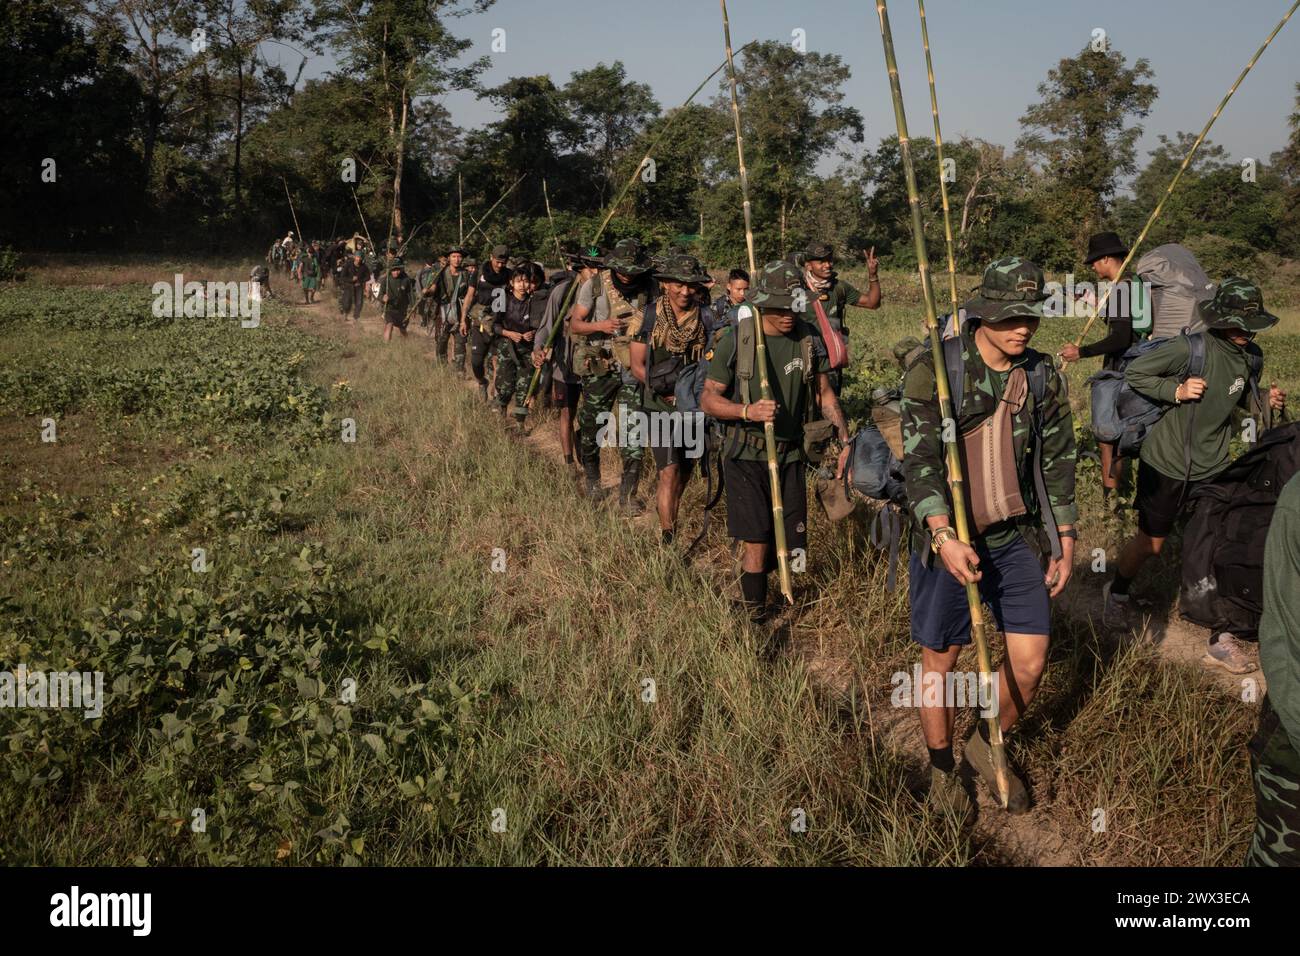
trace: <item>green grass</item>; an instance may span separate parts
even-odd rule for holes
[[[884,566],[857,528],[813,522],[808,570],[796,581],[804,606],[782,649],[769,648],[731,612],[731,557],[716,531],[703,561],[685,569],[646,534],[584,503],[559,465],[512,440],[462,385],[430,367],[418,346],[305,334],[274,310],[260,330],[127,323],[144,302],[137,287],[53,290],[32,284],[0,294],[0,375],[5,376],[0,511],[0,668],[102,669],[113,691],[101,721],[53,711],[6,711],[0,731],[9,752],[0,789],[0,859],[7,863],[730,864],[995,864],[1026,861],[1024,851],[1003,844],[996,819],[961,833],[919,802],[915,716],[886,712],[891,673],[911,667],[904,585],[887,593]],[[1252,809],[1243,745],[1255,711],[1140,650],[1115,655],[1097,642],[1084,620],[1063,620],[1043,690],[1015,743],[1037,799],[1030,825],[1071,835],[1068,863],[1234,864],[1244,850]],[[886,275],[886,308],[849,316],[861,378],[894,376],[888,345],[919,330],[919,306],[904,276]],[[112,388],[121,379],[165,383],[124,404]],[[209,408],[203,398],[223,374],[240,400]],[[57,298],[69,316],[113,315],[112,329],[80,318],[42,323]],[[59,443],[39,442],[45,406],[58,406]],[[1294,373],[1295,339],[1278,335],[1278,364]],[[693,482],[684,511],[694,522],[703,488]],[[339,440],[341,418],[356,420],[356,444]],[[191,571],[192,548],[207,550],[209,571]],[[1094,808],[1108,809],[1108,830],[1092,833]],[[193,809],[206,810],[206,833],[190,830]],[[1067,329],[1045,326],[1042,338],[1059,345]],[[806,832],[790,829],[795,810],[807,816]]]

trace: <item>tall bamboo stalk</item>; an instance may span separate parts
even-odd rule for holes
[[[1213,125],[1232,96],[1272,41],[1300,6],[1300,0],[1296,0],[1274,28],[1239,75],[1220,102],[1187,153],[1178,169],[1136,240],[1132,244],[1116,275],[1099,301],[1093,313],[1088,319],[1075,344],[1081,346],[1096,317],[1102,314],[1113,290],[1119,285],[1124,272],[1162,210],[1166,201],[1172,193]]]
[[[527,177],[529,171],[525,171],[492,205],[482,217],[474,223],[467,238],[472,238],[476,231],[481,232],[487,242],[487,234],[482,230],[482,226],[501,203],[510,195],[523,179]]]
[[[924,4],[924,0],[918,0],[918,5],[928,78],[940,191],[942,205],[953,327],[959,331],[958,315],[959,311],[953,236],[951,225],[948,192],[946,186],[942,140],[935,79],[932,62]]]
[[[306,240],[297,219],[292,200],[285,178],[281,175],[282,183],[284,186],[295,227],[298,231],[298,243],[305,244]]]
[[[602,221],[589,242],[588,247],[595,247],[599,241],[617,209],[639,177],[647,161],[651,160],[654,151],[682,115],[685,109],[711,80],[727,66],[725,61],[720,64],[699,84],[673,113],[669,114],[658,134],[650,144],[629,178],[607,209]],[[544,347],[548,351],[552,348],[577,289],[578,284],[575,280],[569,286]],[[540,379],[540,370],[535,368],[526,397],[526,403],[531,402]],[[741,48],[741,52],[751,45],[752,41]]]
[[[780,589],[787,602],[793,603],[793,595],[789,556],[784,521],[784,511],[773,421],[764,422],[765,452],[769,476],[775,546],[777,555]],[[750,276],[758,277],[756,260],[747,172],[743,150],[743,140],[727,9],[725,0],[719,0],[722,14],[730,94],[738,159],[739,180],[741,185],[748,260]],[[755,344],[761,398],[766,401],[774,398],[768,376],[767,351],[762,315],[756,306],[752,306],[754,314]]]
[[[558,262],[563,266],[563,256],[550,205],[547,184],[545,179],[542,180],[545,207],[556,250]]]
[[[373,241],[368,230],[368,226],[363,212],[356,195],[355,189],[350,186],[350,190],[358,211],[359,216],[371,250],[371,255],[375,254]]]
[[[458,243],[463,249],[464,240],[463,217],[463,181],[462,174],[458,171]]]
[[[941,419],[945,422],[954,422],[953,404],[943,363],[943,346],[938,325],[918,190],[910,148],[910,143],[887,8],[886,0],[875,0],[889,78],[912,221],[912,228],[925,309],[925,316],[935,371],[935,379]],[[947,474],[953,506],[953,519],[959,540],[968,544],[971,540],[965,501],[964,477],[954,428],[943,428]],[[991,681],[993,677],[982,604],[976,584],[968,582],[966,591],[972,631],[982,680]],[[1004,743],[997,713],[989,718],[989,737],[998,795],[1004,809],[1009,803],[1010,783]]]

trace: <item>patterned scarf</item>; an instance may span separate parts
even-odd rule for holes
[[[666,296],[661,296],[655,309],[656,318],[651,338],[654,347],[664,349],[671,353],[683,355],[690,360],[703,349],[705,342],[705,331],[701,320],[698,306],[694,307],[679,320]]]
[[[819,279],[813,275],[811,271],[805,268],[804,273],[804,282],[808,289],[814,293],[819,294],[827,291],[831,286],[834,280],[834,272],[828,279]]]

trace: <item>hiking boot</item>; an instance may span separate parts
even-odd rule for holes
[[[955,814],[961,817],[969,816],[973,812],[974,804],[955,770],[945,772],[931,765],[931,782],[926,802],[941,812]]]
[[[1102,624],[1105,629],[1120,631],[1129,629],[1131,625],[1129,614],[1130,601],[1127,596],[1122,598],[1111,593],[1112,582],[1107,580],[1102,589]]]
[[[964,752],[965,759],[980,775],[996,801],[1000,803],[993,763],[991,747],[978,730],[967,742]],[[1007,811],[1013,815],[1027,812],[1029,805],[1028,795],[1023,782],[1010,766],[1008,758],[1007,774],[1009,783],[1009,797]]]
[[[641,469],[641,463],[637,462],[633,464],[625,464],[621,479],[618,500],[620,509],[629,516],[637,516],[643,514],[645,510],[645,504],[634,495],[639,481]]]
[[[1245,674],[1254,671],[1256,666],[1243,642],[1230,633],[1222,632],[1209,645],[1205,658],[1207,662],[1219,664],[1234,674]]]
[[[526,417],[522,415],[515,415],[514,418],[512,432],[521,438],[527,436],[526,424]]]
[[[589,462],[583,461],[583,468],[585,479],[584,493],[587,498],[594,502],[602,500],[607,494],[606,490],[601,486],[599,460]]]
[[[479,390],[480,398],[485,402],[489,401],[487,382],[479,382],[478,386]]]

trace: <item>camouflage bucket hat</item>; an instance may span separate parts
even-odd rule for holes
[[[510,258],[511,254],[510,248],[506,245],[501,244],[494,247],[491,251],[491,258],[502,260],[506,260]]]
[[[619,241],[609,253],[602,260],[603,266],[625,275],[634,276],[643,274],[649,270],[650,266],[644,246],[637,239],[625,239]]]
[[[984,322],[995,323],[1018,317],[1044,318],[1043,301],[1048,298],[1043,270],[1032,261],[1009,255],[995,261],[984,270],[981,284],[973,297],[962,306],[968,313]]]
[[[802,285],[802,274],[794,265],[784,259],[768,263],[763,269],[750,289],[749,300],[760,307],[801,312],[806,311],[806,293]]]
[[[803,252],[802,258],[804,262],[815,260],[834,260],[834,250],[832,244],[824,242],[815,241],[809,243]]]
[[[705,285],[710,281],[711,277],[696,257],[688,254],[680,254],[668,257],[661,267],[655,271],[654,277],[662,281],[670,281],[682,283],[689,285]]]
[[[1220,284],[1213,298],[1198,305],[1199,316],[1210,329],[1234,329],[1253,334],[1266,330],[1280,321],[1277,316],[1265,311],[1261,292],[1258,286],[1244,278],[1230,277]]]

